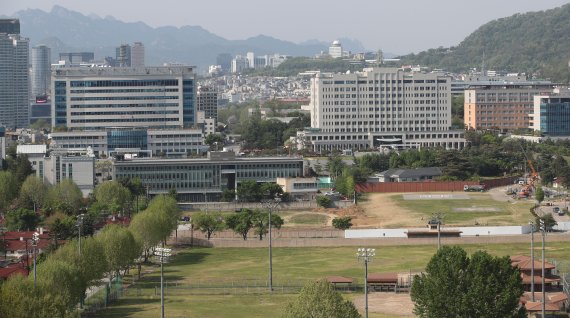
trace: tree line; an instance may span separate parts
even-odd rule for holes
[[[37,265],[37,282],[34,288],[33,274],[26,277],[18,275],[12,276],[0,286],[0,317],[76,317],[76,305],[84,300],[86,291],[90,287],[100,285],[103,279],[107,278],[106,288],[110,288],[112,280],[123,276],[141,255],[147,260],[154,247],[167,239],[176,226],[179,215],[179,210],[175,199],[167,195],[161,195],[154,198],[145,210],[135,215],[128,228],[117,225],[107,225],[99,233],[81,239],[81,253],[79,249],[79,240],[71,240],[51,253]]]

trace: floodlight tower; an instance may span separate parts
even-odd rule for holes
[[[356,254],[358,259],[364,263],[365,269],[364,283],[365,299],[365,318],[368,318],[368,286],[367,282],[368,270],[368,263],[372,261],[372,260],[375,255],[375,249],[367,248],[359,248]]]

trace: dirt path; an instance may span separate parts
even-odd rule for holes
[[[369,308],[369,312],[387,314],[396,317],[416,317],[413,313],[413,303],[411,300],[410,295],[406,293],[380,292],[373,292],[368,295]],[[354,304],[360,311],[364,311],[364,296],[360,296],[354,298]]]
[[[425,224],[422,214],[401,207],[390,198],[393,196],[402,194],[394,193],[369,193],[367,201],[362,202],[358,205],[366,212],[363,216],[352,220],[355,227],[368,227],[373,226],[394,228],[400,226],[407,226],[411,225],[422,226]]]

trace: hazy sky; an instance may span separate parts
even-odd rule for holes
[[[126,22],[142,21],[152,26],[166,26],[198,25],[226,39],[243,39],[261,34],[295,42],[300,42],[311,39],[330,41],[341,37],[358,38],[367,49],[398,53],[414,52],[434,47],[455,45],[481,25],[489,21],[516,13],[549,9],[568,3],[570,0],[480,0],[476,1],[454,0],[399,0],[393,1],[371,0],[350,1],[332,0],[283,0],[279,1],[265,0],[137,0],[0,0],[0,14],[10,15],[19,10],[30,8],[48,11],[56,4],[84,14],[94,14],[104,17],[109,15]]]

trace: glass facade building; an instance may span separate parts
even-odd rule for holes
[[[151,195],[168,193],[169,189],[176,189],[178,196],[182,201],[201,202],[205,200],[212,201],[219,200],[223,191],[227,189],[236,189],[239,183],[246,180],[254,180],[258,182],[276,182],[276,178],[293,178],[303,176],[303,158],[278,157],[258,158],[235,158],[233,152],[221,153],[222,157],[211,157],[207,159],[136,159],[113,162],[113,179],[117,180],[121,178],[140,178],[144,186],[148,188]]]
[[[570,95],[554,95],[550,96],[535,96],[535,109],[538,105],[538,112],[535,110],[535,122],[534,129],[539,130],[543,135],[555,137],[562,136],[570,136]]]
[[[72,67],[58,69],[54,72],[53,97],[55,104],[52,116],[52,122],[54,126],[65,126],[71,129],[98,130],[110,127],[140,127],[170,129],[192,126],[195,122],[195,77],[191,67],[153,67],[131,68],[93,68]]]

